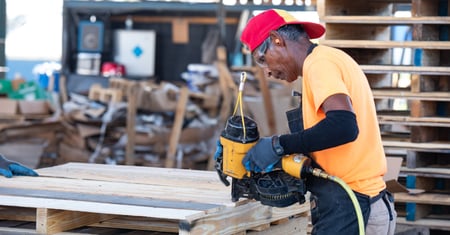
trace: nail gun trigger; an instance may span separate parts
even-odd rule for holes
[[[217,172],[219,176],[219,178],[222,182],[223,183],[227,186],[231,185],[230,184],[230,183],[227,179],[227,175],[219,171],[217,171]]]

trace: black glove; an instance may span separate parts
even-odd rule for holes
[[[275,139],[279,136],[274,136],[272,137],[268,137],[260,138],[256,145],[251,148],[247,153],[243,159],[242,163],[248,171],[259,172],[269,172],[276,168],[281,166],[281,158],[283,154],[281,151],[278,155],[275,151],[274,145]]]
[[[18,163],[9,160],[0,154],[0,175],[2,175],[10,179],[13,175],[18,176],[38,176],[38,174],[33,170]]]

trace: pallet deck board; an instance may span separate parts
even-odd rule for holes
[[[446,205],[446,206],[450,205],[450,198],[447,194],[427,193],[414,194],[402,193],[395,193],[394,195],[396,203],[397,202],[411,202],[420,204],[441,205]]]
[[[404,217],[397,217],[397,224],[411,225],[416,226],[425,226],[431,229],[447,230],[450,231],[450,223],[447,221],[449,220],[430,219],[424,218],[413,221],[409,221]]]
[[[359,24],[399,24],[403,25],[420,24],[442,24],[447,25],[450,21],[450,17],[436,16],[430,16],[408,17],[382,16],[339,16],[324,16],[321,20],[325,23],[336,23]]]
[[[450,50],[450,43],[446,41],[387,41],[365,40],[341,40],[323,39],[319,39],[320,44],[326,45],[338,48],[363,48],[378,49],[401,48],[416,48],[438,50]]]

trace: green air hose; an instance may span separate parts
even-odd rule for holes
[[[334,176],[328,174],[322,170],[317,168],[310,168],[310,170],[309,170],[314,176],[326,179],[333,181],[337,183],[346,191],[350,198],[354,206],[355,211],[357,216],[359,231],[359,235],[364,235],[365,233],[364,223],[360,205],[354,193],[351,189],[343,180],[338,177]]]

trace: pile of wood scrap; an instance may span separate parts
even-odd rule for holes
[[[174,84],[165,83],[158,85],[140,82],[135,93],[138,102],[134,105],[130,105],[128,87],[120,80],[112,79],[111,87],[105,88],[94,86],[88,96],[72,94],[69,101],[63,105],[63,109],[65,126],[64,135],[59,148],[59,164],[67,162],[82,162],[116,164],[125,164],[126,145],[130,141],[134,141],[134,161],[135,165],[156,166],[164,166],[165,157],[168,149],[168,143],[173,131],[177,105],[180,87]],[[199,169],[204,168],[211,155],[211,145],[215,146],[214,138],[217,122],[215,117],[210,117],[198,102],[199,93],[188,100],[184,109],[180,135],[176,152],[176,167]],[[135,114],[132,118],[134,123],[133,133],[127,131],[127,120],[131,108]],[[129,138],[132,133],[133,138]]]

